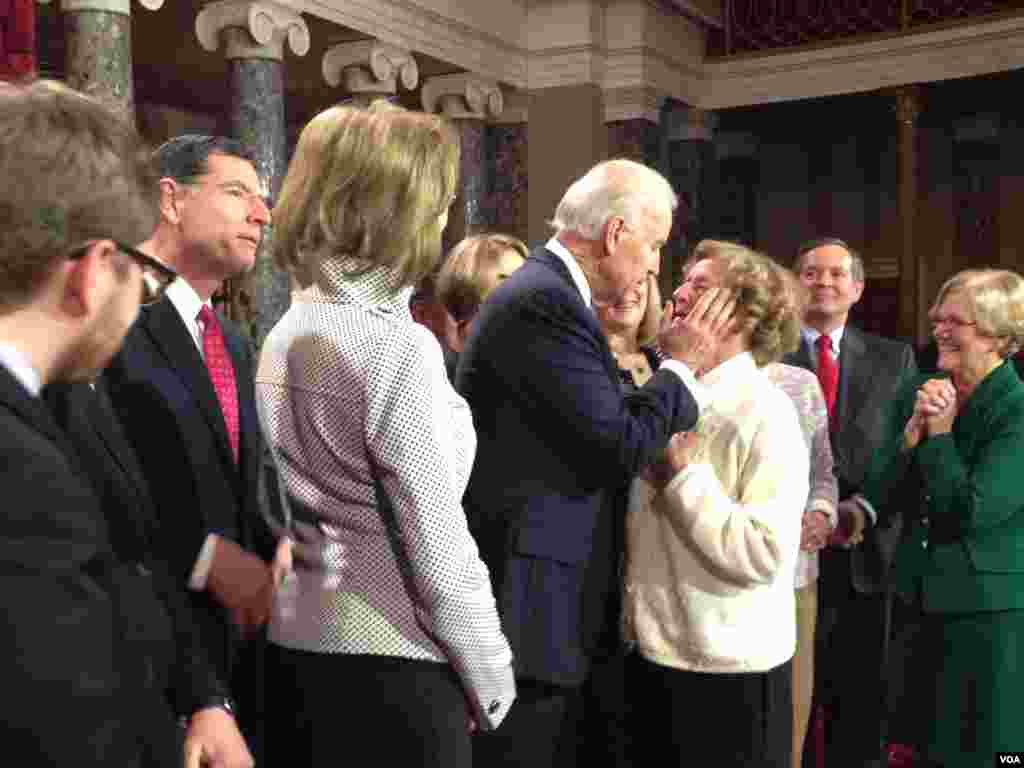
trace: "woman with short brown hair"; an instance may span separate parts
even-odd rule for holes
[[[792,737],[791,670],[796,634],[793,581],[801,533],[800,515],[810,490],[808,452],[794,406],[758,367],[779,358],[799,331],[799,321],[786,293],[780,266],[742,245],[705,240],[699,244],[674,298],[674,315],[684,317],[707,289],[718,288],[735,297],[735,332],[721,344],[701,377],[712,401],[694,431],[673,436],[662,465],[634,483],[627,520],[627,556],[624,621],[627,638],[636,644],[637,653],[629,675],[633,711],[643,731],[639,738],[652,762],[685,765],[696,754],[713,754],[715,766],[789,768]]]

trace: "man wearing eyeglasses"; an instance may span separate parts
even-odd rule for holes
[[[141,561],[125,560],[122,535],[135,521],[113,517],[80,449],[61,428],[41,395],[44,388],[85,387],[109,361],[138,313],[140,297],[155,299],[174,273],[127,246],[151,233],[158,212],[153,173],[135,131],[101,105],[55,82],[42,82],[0,89],[0,278],[0,519],[0,681],[0,739],[6,754],[26,765],[114,766],[164,768],[183,765],[182,735],[191,744],[189,768],[207,764],[247,768],[253,762],[230,715],[217,708],[207,709],[200,700],[220,692],[216,677],[198,659],[189,680],[177,679],[182,668],[173,664],[181,624],[163,588],[173,584],[152,574]],[[191,716],[186,733],[179,729],[176,715]],[[170,688],[183,694],[179,703],[167,699]]]
[[[188,586],[206,651],[237,699],[240,722],[252,749],[259,760],[262,704],[262,634],[258,631],[268,617],[273,591],[268,561],[274,546],[261,512],[259,487],[263,448],[255,409],[251,352],[248,342],[231,322],[212,310],[211,297],[224,281],[252,270],[265,225],[271,220],[249,148],[227,138],[188,134],[168,141],[156,151],[160,217],[153,234],[139,248],[180,275],[166,290],[166,297],[145,308],[104,376],[111,400],[137,456],[153,496],[162,531],[162,551],[182,583]]]
[[[900,508],[895,511],[886,527],[875,527],[876,510],[855,498],[881,434],[883,413],[903,377],[916,372],[911,346],[863,332],[847,322],[851,308],[860,298],[864,288],[864,265],[859,255],[840,239],[826,238],[807,243],[800,248],[794,269],[808,294],[800,349],[784,361],[817,372],[828,407],[834,466],[839,485],[840,536],[821,553],[821,577],[816,599],[818,616],[815,643],[815,702],[826,709],[826,761],[830,768],[880,766],[884,697],[884,656],[891,603],[890,567],[900,531]],[[810,610],[810,626],[814,626],[814,602],[801,608],[798,596],[798,610]]]

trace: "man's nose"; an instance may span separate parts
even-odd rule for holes
[[[267,203],[261,196],[254,195],[252,199],[252,204],[250,209],[249,218],[263,225],[268,224],[271,219],[271,213]]]

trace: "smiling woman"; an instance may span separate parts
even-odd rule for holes
[[[908,485],[923,502],[915,515],[904,509],[903,535],[895,558],[897,591],[923,612],[924,631],[913,656],[921,662],[921,680],[936,688],[921,689],[916,707],[929,710],[927,758],[949,768],[987,764],[994,752],[1013,749],[1019,734],[1019,692],[1024,685],[1024,667],[1018,661],[1024,632],[1024,485],[1019,480],[1024,444],[1024,386],[1009,359],[1024,344],[1024,278],[1012,271],[985,269],[960,272],[944,284],[929,315],[938,351],[938,366],[949,378],[914,377],[902,388],[885,417],[887,435],[875,455],[864,485],[864,497],[880,511],[879,526],[893,513],[885,503]]]

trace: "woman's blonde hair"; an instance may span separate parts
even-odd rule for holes
[[[933,313],[949,294],[960,294],[966,297],[971,304],[979,333],[995,338],[1001,342],[998,352],[1003,359],[1013,357],[1024,345],[1024,278],[1014,271],[988,268],[964,270],[954,275],[943,284],[932,307]]]
[[[503,253],[510,250],[516,253],[524,260],[529,256],[527,246],[517,238],[502,234],[481,234],[464,238],[452,248],[439,273],[435,285],[436,295],[457,322],[467,320],[474,316],[485,298],[485,287],[481,279],[483,267],[496,263]]]
[[[756,363],[760,366],[779,360],[785,352],[796,348],[799,343],[800,325],[799,304],[786,281],[785,270],[768,257],[740,244],[726,241],[704,240],[699,242],[684,267],[684,274],[697,262],[707,259],[716,263],[721,269],[721,285],[735,296],[739,332],[747,334],[750,351]]]
[[[292,273],[301,287],[311,284],[319,261],[345,258],[347,270],[356,275],[384,265],[393,270],[395,291],[420,281],[435,268],[441,257],[440,218],[456,195],[460,152],[458,135],[441,116],[407,110],[380,100],[367,108],[336,106],[321,112],[303,129],[273,213],[273,248],[276,265]]]

